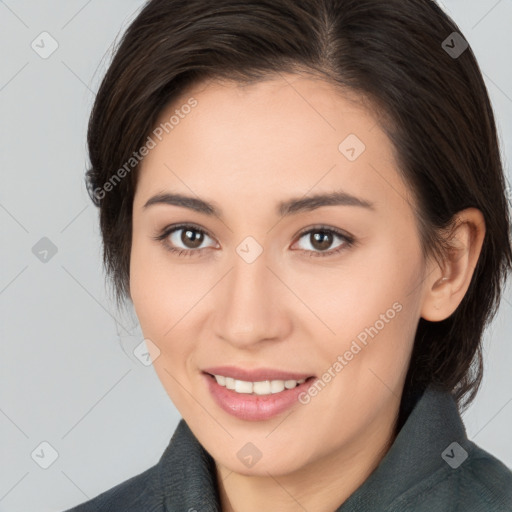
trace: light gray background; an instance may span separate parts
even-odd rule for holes
[[[94,496],[157,463],[180,418],[150,366],[145,368],[130,352],[141,340],[134,316],[117,313],[104,284],[97,213],[84,188],[86,125],[95,92],[110,60],[110,47],[144,3],[140,0],[74,0],[62,1],[0,0],[0,42],[1,168],[0,215],[2,245],[0,269],[1,344],[0,365],[0,437],[1,443],[0,512],[60,511]],[[512,0],[447,0],[442,4],[460,27],[479,60],[497,116],[507,171],[510,180],[512,151]],[[464,417],[469,437],[512,468],[512,313],[510,285],[497,318],[487,333],[485,345],[485,379],[479,395]],[[48,59],[42,59],[30,46],[43,30],[49,32],[60,46]],[[42,469],[30,456],[46,440],[59,456],[48,469]],[[32,248],[42,237],[48,237],[59,251],[44,264],[32,253]],[[33,457],[41,463],[50,460],[50,450],[42,446]]]

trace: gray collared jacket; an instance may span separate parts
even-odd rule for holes
[[[456,404],[451,395],[429,388],[418,399],[390,449],[377,467],[366,480],[335,512],[512,512],[512,471],[501,462],[469,440]],[[106,491],[95,498],[65,512],[221,512],[214,462],[192,433],[185,421],[181,420],[159,462],[152,467]],[[512,436],[505,442],[512,442]]]

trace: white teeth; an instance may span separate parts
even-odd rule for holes
[[[218,384],[238,393],[247,394],[268,395],[278,393],[283,391],[286,389],[292,389],[305,382],[306,379],[296,380],[278,380],[253,382],[243,381],[220,375],[213,375]]]
[[[285,385],[284,381],[271,381],[270,384],[270,389],[271,393],[277,393],[282,391],[285,389]]]
[[[253,383],[239,380],[235,380],[235,391],[238,393],[252,393],[253,391]]]
[[[254,393],[260,395],[267,395],[271,393],[271,385],[270,381],[264,381],[260,382],[255,382],[252,384],[253,390]]]

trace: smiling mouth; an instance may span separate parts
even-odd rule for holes
[[[292,379],[286,380],[274,380],[252,381],[239,380],[221,375],[206,373],[209,377],[217,382],[217,384],[236,393],[264,396],[279,393],[283,391],[293,389],[302,384],[315,378],[314,376],[297,380]]]

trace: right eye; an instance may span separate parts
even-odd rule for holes
[[[169,225],[159,234],[154,238],[162,243],[165,249],[180,256],[191,256],[195,253],[200,253],[207,247],[200,248],[206,237],[211,238],[204,230],[190,224]],[[186,247],[179,247],[180,244],[184,245]]]

